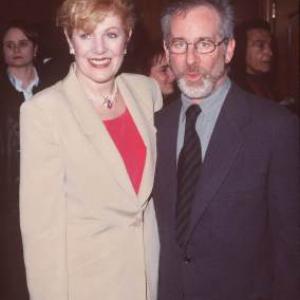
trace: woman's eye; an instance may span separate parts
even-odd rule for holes
[[[84,40],[87,39],[91,39],[92,38],[92,34],[88,33],[81,33],[79,36],[80,38]]]
[[[118,37],[118,34],[114,32],[108,32],[107,35],[108,37],[113,39]]]
[[[9,49],[13,49],[15,46],[15,44],[11,42],[6,43],[4,44],[5,48]]]

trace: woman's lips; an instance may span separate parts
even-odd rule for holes
[[[94,67],[99,68],[103,68],[107,67],[110,63],[111,62],[111,58],[91,58],[88,60],[90,64]]]

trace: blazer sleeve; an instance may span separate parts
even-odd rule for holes
[[[52,117],[48,110],[37,102],[25,103],[21,108],[20,124],[21,148],[20,200],[20,217],[21,229],[24,251],[24,256],[28,286],[31,300],[68,300],[67,264],[66,259],[66,207],[63,188],[63,168],[59,140],[55,133],[55,125]]]
[[[154,112],[156,112],[160,110],[162,108],[163,104],[163,100],[161,91],[157,82],[153,79],[151,79],[153,84],[153,89],[152,87],[153,94]]]
[[[269,212],[270,227],[272,231],[274,276],[273,289],[273,300],[295,300],[300,299],[300,203],[299,199],[300,191],[300,171],[299,130],[299,121],[297,117],[293,118],[282,118],[278,120],[273,131],[273,143],[272,147],[273,153],[270,165],[268,180],[268,189]]]

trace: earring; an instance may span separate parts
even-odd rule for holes
[[[75,52],[73,48],[70,48],[69,52],[71,55],[75,55]]]
[[[123,53],[125,56],[127,53],[127,48],[126,48]]]

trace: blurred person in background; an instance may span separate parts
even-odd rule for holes
[[[235,31],[236,45],[236,51],[233,60],[230,76],[234,79],[236,83],[249,92],[262,97],[271,99],[284,106],[293,112],[296,112],[296,106],[295,99],[281,93],[276,85],[276,55],[274,38],[273,38],[270,25],[267,21],[260,19],[252,19],[242,23],[237,26]]]
[[[274,48],[270,25],[266,21],[259,19],[255,19],[240,24],[235,30],[236,46],[236,51],[233,59],[231,75],[240,86],[246,90],[259,96],[275,100],[277,100],[278,97],[276,93],[274,82],[274,66],[275,62],[274,57]]]
[[[21,104],[25,101],[29,101],[33,94],[45,87],[46,83],[38,64],[39,36],[36,28],[31,24],[21,20],[19,21],[11,21],[2,29],[1,42],[1,58],[3,63],[0,78],[0,185],[1,199],[0,203],[1,207],[0,212],[3,224],[0,229],[1,235],[1,275],[5,273],[5,278],[0,281],[5,285],[2,289],[0,286],[0,298],[9,300],[18,299],[28,299],[25,277],[19,221],[19,147],[19,111]]]
[[[161,42],[159,43],[154,43],[146,61],[146,74],[157,81],[160,87],[163,96],[164,104],[165,106],[174,100],[175,90],[175,77],[169,65]]]
[[[58,23],[63,29],[74,60],[67,77],[35,96],[21,107],[21,160],[20,205],[21,228],[29,293],[32,300],[87,300],[91,299],[120,300],[156,300],[159,241],[153,204],[151,196],[156,158],[156,140],[152,114],[162,106],[162,97],[157,83],[148,77],[132,74],[122,74],[118,75],[134,25],[134,16],[132,2],[127,0],[65,0],[58,13]]]

